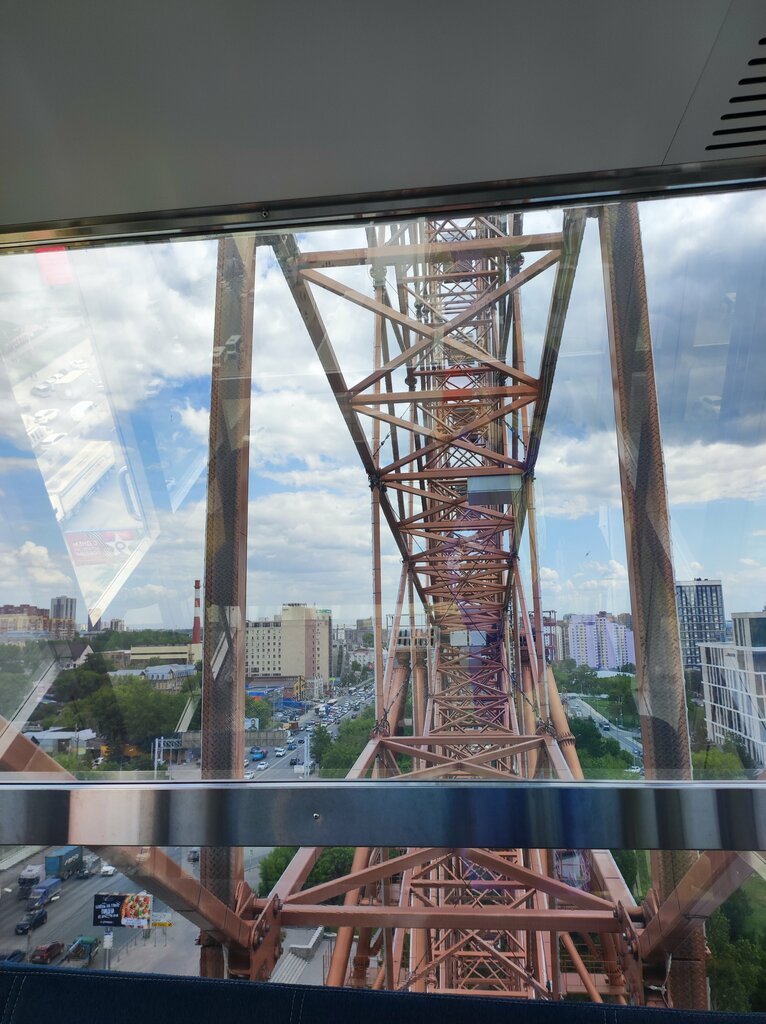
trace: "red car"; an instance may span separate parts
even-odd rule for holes
[[[49,964],[64,951],[64,943],[59,941],[55,941],[49,943],[37,946],[32,953],[30,957],[30,962],[44,964]]]

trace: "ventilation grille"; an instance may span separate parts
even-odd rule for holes
[[[766,147],[766,37],[759,39],[760,55],[748,61],[748,75],[739,80],[737,94],[730,98],[728,111],[721,116],[721,127],[712,132],[715,141],[706,146],[706,151],[724,151],[756,147]],[[754,105],[742,110],[743,104]]]

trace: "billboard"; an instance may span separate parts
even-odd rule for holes
[[[112,893],[103,893],[94,895],[93,918],[93,925],[107,927],[126,927],[149,928],[151,924],[153,897],[146,892],[128,894]]]

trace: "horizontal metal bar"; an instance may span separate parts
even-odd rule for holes
[[[656,198],[664,196],[729,191],[764,186],[766,179],[763,162],[756,159],[728,159],[675,165],[607,170],[584,174],[553,176],[374,193],[250,203],[226,206],[146,212],[12,225],[0,225],[0,248],[25,250],[49,244],[91,245],[124,240],[158,241],[204,234],[260,229],[273,230],[307,225],[325,225],[410,218],[437,212],[471,214],[501,207],[516,209],[591,205],[596,203]]]
[[[766,849],[766,783],[647,783],[447,782],[443,783],[342,781],[280,784],[258,783],[148,783],[144,784],[26,783],[0,785],[0,845],[77,843],[85,845],[186,846],[352,845],[470,847],[693,849],[752,851]]]

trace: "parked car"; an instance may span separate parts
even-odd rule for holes
[[[84,400],[77,403],[70,409],[70,417],[75,422],[80,422],[95,409],[95,403],[90,400]]]
[[[55,941],[35,947],[30,957],[30,963],[50,964],[55,958],[63,953],[64,947],[64,943],[60,941]]]
[[[25,953],[21,950],[17,949],[11,951],[0,953],[0,962],[4,961],[9,962],[23,962],[25,958]]]
[[[244,776],[245,780],[251,781],[250,780],[254,779],[255,775],[254,771],[250,770],[250,771],[245,772]]]
[[[269,766],[268,762],[262,761],[257,764],[257,771],[265,771]]]
[[[274,748],[274,756],[282,758],[285,754],[285,748],[279,746]]]
[[[15,933],[21,935],[29,932],[46,923],[48,918],[47,910],[42,907],[28,911],[21,920],[15,925]]]
[[[46,381],[44,381],[32,386],[31,391],[33,394],[40,395],[48,395],[54,391],[54,385]]]
[[[59,409],[55,408],[46,408],[35,413],[33,418],[36,423],[43,425],[47,425],[59,416]]]
[[[69,435],[65,432],[51,432],[43,438],[40,442],[41,447],[45,448],[49,448],[59,443],[63,439]]]
[[[117,868],[107,863],[103,863],[100,870],[100,875],[110,877],[116,874]]]
[[[290,758],[289,763],[290,766],[295,766],[299,764],[299,758],[296,756],[294,756]]]

